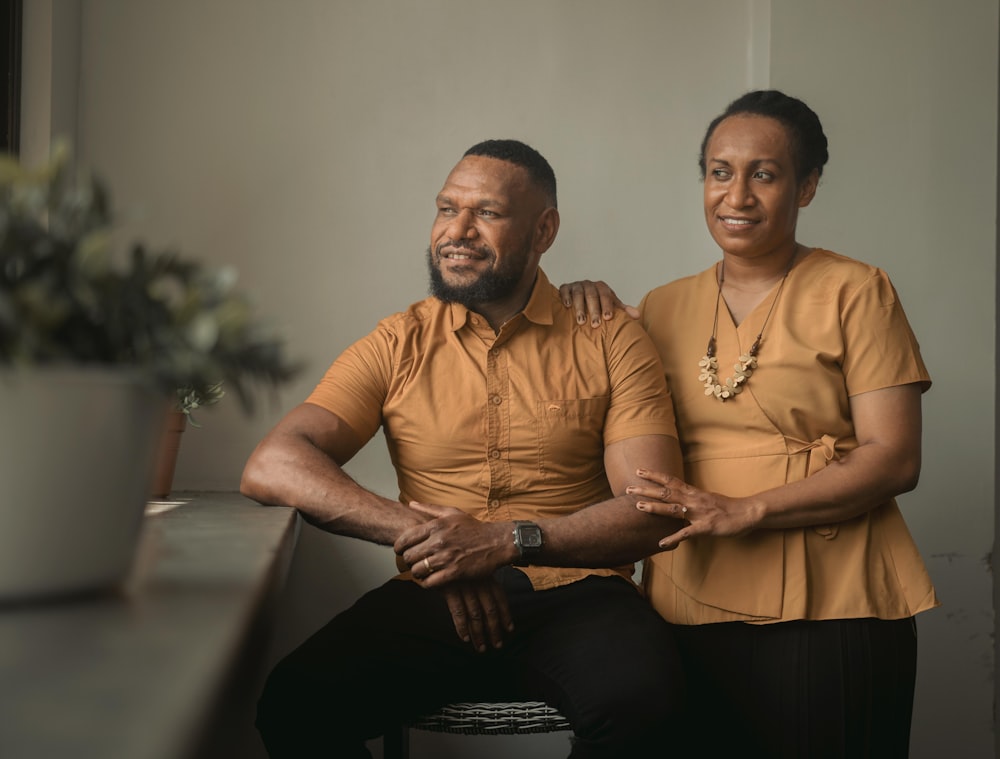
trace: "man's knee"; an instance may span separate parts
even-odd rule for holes
[[[290,661],[280,663],[270,674],[257,704],[256,727],[271,759],[323,757],[337,756],[347,759],[369,759],[370,755],[363,743],[380,732],[378,725],[366,724],[365,715],[372,715],[372,710],[359,707],[366,700],[361,696],[357,699],[343,699],[338,694],[344,692],[332,683],[318,683]]]

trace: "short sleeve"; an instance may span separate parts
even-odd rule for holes
[[[845,348],[843,367],[848,396],[905,384],[920,383],[924,392],[930,387],[931,379],[921,356],[918,343],[904,312],[895,289],[884,271],[876,269],[845,302],[842,320]]]
[[[346,349],[331,365],[319,383],[306,400],[335,414],[345,421],[364,441],[370,440],[382,425],[382,413],[392,375],[394,335],[383,322],[378,328]]]
[[[607,324],[609,332],[606,344],[608,370],[611,382],[611,400],[606,418],[604,438],[605,445],[640,435],[659,434],[677,437],[676,424],[672,402],[664,371],[655,347],[639,322],[621,314]]]

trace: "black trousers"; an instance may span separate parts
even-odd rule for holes
[[[282,660],[270,674],[258,706],[257,727],[272,759],[371,757],[363,743],[404,720],[458,700],[543,700],[556,708],[570,721],[574,731],[570,756],[576,759],[664,756],[663,743],[683,721],[684,678],[670,628],[633,587],[619,577],[592,577],[558,588],[535,592],[524,573],[506,567],[496,574],[507,593],[515,628],[501,649],[480,654],[458,638],[442,595],[407,581],[393,580],[365,595]]]
[[[731,623],[673,627],[686,669],[692,729],[686,733],[696,741],[689,748],[699,757],[779,759],[907,759],[916,671],[917,642],[915,620],[909,618],[898,620],[858,619],[788,622],[766,625]]]

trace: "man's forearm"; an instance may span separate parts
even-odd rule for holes
[[[570,515],[537,521],[543,533],[543,546],[537,554],[522,557],[514,541],[514,522],[484,523],[456,509],[427,505],[415,505],[416,509],[427,515],[430,520],[404,532],[393,547],[419,579],[429,587],[439,587],[455,581],[489,577],[499,566],[527,563],[542,566],[609,568],[631,563],[658,551],[658,541],[681,527],[683,523],[670,517],[661,517],[636,510],[633,496],[622,496],[592,505]]]
[[[669,517],[662,517],[640,512],[635,508],[636,496],[620,496],[592,505],[567,516],[537,521],[543,532],[543,547],[532,563],[547,566],[599,568],[620,566],[640,560],[659,551],[658,541],[681,528],[685,522]]]
[[[307,521],[329,532],[389,546],[403,530],[423,521],[424,517],[395,501],[380,496],[360,486],[334,461],[322,451],[303,439],[258,448],[248,462],[241,481],[241,493],[264,504],[287,506],[297,509]]]

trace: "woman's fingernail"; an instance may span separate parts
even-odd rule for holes
[[[639,510],[644,511],[648,511],[649,509],[649,505],[645,502],[637,502],[635,507]]]

